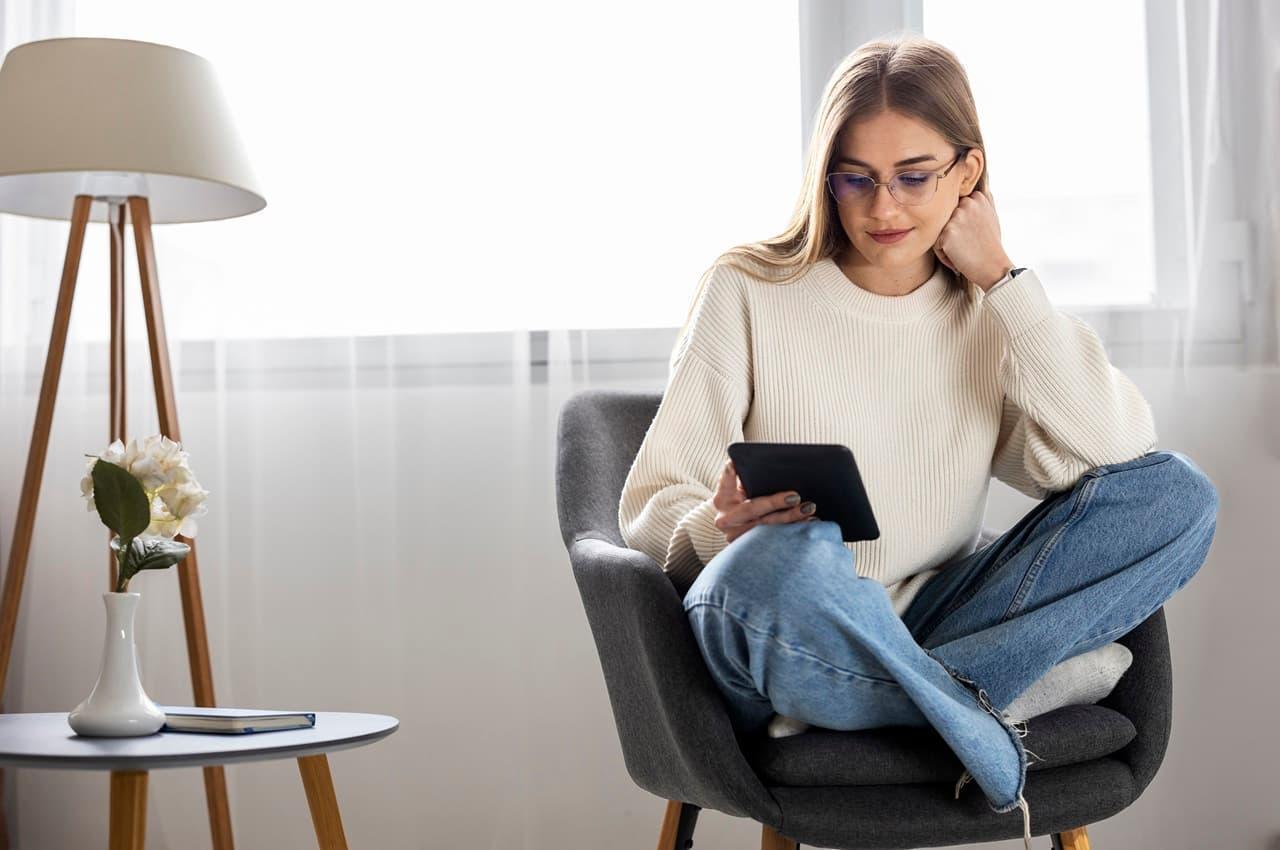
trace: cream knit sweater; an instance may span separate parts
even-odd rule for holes
[[[973,551],[982,527],[991,475],[1034,499],[1070,488],[1087,469],[1140,456],[1154,449],[1157,438],[1150,406],[1130,379],[1110,363],[1099,338],[1083,320],[1053,308],[1034,270],[1029,268],[970,303],[941,262],[927,281],[905,296],[878,295],[855,285],[832,259],[822,259],[790,284],[767,284],[723,263],[711,272],[676,350],[663,398],[624,483],[617,516],[624,542],[655,559],[683,593],[706,563],[728,545],[711,500],[731,442],[740,441],[839,443],[851,448],[882,535],[877,540],[848,542],[857,572],[886,586],[895,611],[902,616],[916,592],[948,561]]]

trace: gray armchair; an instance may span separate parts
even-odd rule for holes
[[[991,812],[980,791],[954,799],[954,780],[964,767],[932,728],[892,727],[846,732],[813,728],[803,734],[784,738],[741,738],[731,725],[720,694],[705,667],[673,583],[651,558],[625,546],[616,521],[622,485],[661,400],[661,394],[585,389],[567,400],[558,417],[556,490],[559,524],[598,652],[628,774],[638,786],[668,801],[658,846],[662,850],[690,848],[698,811],[704,807],[762,823],[762,850],[793,850],[801,844],[850,850],[938,846],[1021,838],[1022,818]],[[1028,720],[1025,746],[1043,759],[1030,764],[1025,790],[1035,835],[1051,834],[1054,848],[1088,848],[1084,825],[1112,816],[1135,801],[1153,777],[1164,756],[1171,725],[1171,665],[1163,607],[1118,641],[1132,650],[1134,661],[1111,694],[1095,705],[1067,706]],[[983,545],[996,534],[984,530]]]

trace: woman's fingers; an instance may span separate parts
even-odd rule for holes
[[[732,542],[760,523],[753,521],[744,525],[736,526],[732,526],[722,530],[725,536],[727,541]]]
[[[794,491],[783,491],[765,496],[748,498],[731,459],[727,459],[723,466],[714,501],[719,511],[715,523],[731,541],[756,525],[809,521],[816,518],[814,514],[816,507],[810,502],[799,503],[799,494]]]
[[[736,474],[730,459],[722,466],[722,472],[717,488],[717,502],[723,501],[726,507],[737,502],[734,497],[737,495]]]
[[[934,251],[939,260],[955,273],[955,268],[941,247],[934,245]]]
[[[812,510],[806,511],[806,507],[814,504],[810,502],[805,502],[790,509],[782,508],[763,515],[759,518],[759,522],[766,524],[788,523],[807,520],[814,517],[813,511],[817,509],[815,505]]]
[[[799,521],[809,518],[816,509],[812,502],[798,503],[799,496],[792,491],[784,491],[775,494],[749,499],[734,507],[717,520],[717,524],[722,530],[732,528],[744,528],[756,524],[770,524]]]
[[[728,524],[721,528],[727,538],[730,542],[758,525],[765,525],[803,523],[818,521],[819,517],[801,512],[799,507],[788,510],[780,510],[744,520],[740,522]]]

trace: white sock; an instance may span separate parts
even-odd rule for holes
[[[775,714],[768,726],[768,736],[772,738],[780,738],[802,733],[809,728],[809,724],[804,721],[781,714]]]
[[[1067,705],[1094,704],[1109,694],[1134,660],[1131,651],[1121,643],[1112,642],[1059,662],[1017,697],[1004,711],[1011,720],[1025,720]]]
[[[1133,656],[1128,648],[1116,641],[1059,662],[1017,697],[1004,711],[1010,720],[1026,720],[1066,705],[1093,704],[1108,695],[1132,662]],[[768,725],[767,733],[770,738],[780,738],[803,733],[811,725],[802,720],[776,713]]]

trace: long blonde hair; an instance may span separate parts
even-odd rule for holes
[[[984,146],[967,74],[955,55],[941,44],[915,33],[868,41],[849,54],[834,71],[825,88],[807,152],[801,190],[790,223],[780,235],[765,240],[738,245],[722,253],[702,275],[672,353],[673,363],[709,276],[723,262],[767,283],[786,284],[801,275],[815,262],[838,254],[850,244],[837,215],[835,200],[826,189],[826,178],[836,154],[839,134],[848,121],[858,121],[891,109],[933,126],[959,153],[965,149],[982,149],[985,166],[973,190],[987,191],[988,179]],[[977,286],[957,273],[949,273],[953,285],[975,299]]]

